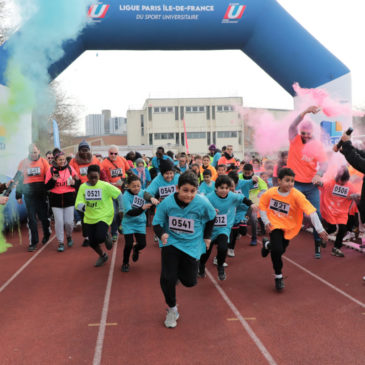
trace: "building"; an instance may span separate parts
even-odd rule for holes
[[[208,152],[208,145],[213,144],[220,146],[231,144],[237,156],[242,157],[245,149],[244,136],[244,124],[240,111],[243,105],[241,97],[223,97],[219,98],[190,98],[168,99],[146,99],[142,110],[128,110],[127,115],[127,125],[128,145],[150,146],[154,150],[159,146],[164,146],[166,150],[171,150],[175,153],[184,151],[195,154],[203,154]]]
[[[127,119],[122,117],[111,117],[111,110],[103,110],[101,114],[91,114],[86,116],[85,121],[85,126],[86,126],[85,130],[87,136],[100,136],[104,135],[117,134],[121,135],[127,133]]]

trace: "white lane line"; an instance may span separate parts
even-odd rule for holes
[[[348,294],[319,276],[313,273],[299,264],[285,256],[281,257],[286,260],[303,271],[310,275],[321,282],[342,295],[364,308],[365,308],[365,304]]]
[[[98,334],[95,350],[94,354],[93,365],[100,365],[102,356],[104,338],[105,336],[105,330],[107,322],[108,311],[112,284],[116,257],[117,248],[117,244],[114,245],[112,256],[112,260],[110,266],[105,294],[103,307]]]
[[[267,361],[271,365],[277,365],[277,364],[271,355],[261,341],[254,332],[250,326],[247,322],[243,317],[224,291],[216,281],[207,268],[206,273],[209,278],[220,294],[224,300],[238,319],[246,331],[258,348]]]
[[[15,280],[17,276],[19,276],[24,269],[33,261],[37,258],[40,254],[49,244],[56,236],[54,236],[50,238],[46,244],[44,244],[42,248],[32,255],[32,257],[21,267],[0,287],[0,293],[14,280]]]

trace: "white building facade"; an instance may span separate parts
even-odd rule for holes
[[[221,98],[190,98],[168,99],[146,99],[142,110],[128,110],[127,115],[127,125],[128,145],[143,145],[151,147],[155,150],[158,146],[162,146],[167,150],[171,150],[175,153],[180,152],[188,152],[194,154],[204,154],[208,152],[208,146],[213,143],[219,148],[225,145],[233,145],[235,155],[243,157],[245,148],[244,143],[244,122],[239,112],[243,105],[241,97],[223,97]]]

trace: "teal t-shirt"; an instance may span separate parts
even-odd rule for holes
[[[198,193],[202,195],[207,195],[212,192],[214,192],[215,188],[215,182],[213,181],[212,180],[210,185],[208,185],[203,181],[200,185],[198,189]]]
[[[140,208],[146,203],[143,197],[144,191],[142,188],[137,195],[133,195],[130,191],[126,191],[123,196],[123,211],[124,213],[122,222],[123,234],[130,234],[137,233],[146,234],[146,213],[144,212],[137,216],[130,216],[126,213],[129,211],[136,208]]]
[[[210,201],[214,208],[218,210],[216,215],[216,219],[213,230],[212,237],[213,241],[218,235],[223,234],[229,237],[231,229],[235,221],[236,209],[242,202],[245,197],[241,194],[237,194],[230,191],[226,198],[221,198],[214,192],[207,195],[207,199]]]
[[[147,187],[146,191],[152,195],[156,197],[158,194],[161,199],[162,200],[169,196],[170,195],[176,192],[176,187],[178,183],[178,180],[180,175],[175,173],[174,177],[171,182],[168,182],[164,179],[162,174],[158,174],[152,181],[151,184]]]
[[[197,194],[191,202],[185,207],[180,207],[176,202],[174,193],[157,206],[156,213],[153,220],[153,225],[160,225],[169,235],[166,245],[162,245],[160,241],[160,247],[164,247],[169,245],[173,246],[198,260],[202,254],[206,252],[206,248],[203,236],[206,223],[214,218],[216,214],[215,210],[208,200],[203,196]]]

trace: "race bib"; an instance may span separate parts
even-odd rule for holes
[[[216,215],[214,226],[219,227],[226,227],[227,225],[227,216],[226,214],[224,215]]]
[[[102,200],[102,190],[100,189],[89,189],[85,190],[85,199],[86,201],[97,200]]]
[[[194,220],[192,219],[187,219],[182,217],[178,217],[170,216],[169,219],[169,229],[173,231],[181,232],[186,233],[190,233],[190,234],[194,233]]]
[[[30,176],[39,176],[41,172],[41,171],[40,167],[34,167],[32,168],[28,168],[27,171],[27,175]]]
[[[136,195],[135,195],[133,199],[132,208],[141,208],[144,204],[144,199]]]
[[[269,208],[274,211],[281,213],[288,216],[290,208],[290,204],[289,204],[273,199],[270,200]]]
[[[165,198],[172,194],[176,192],[176,187],[175,185],[172,185],[168,186],[164,186],[159,188],[159,194],[160,198]]]
[[[80,169],[80,175],[82,176],[86,176],[87,175],[88,167],[83,167],[81,168]]]
[[[121,177],[123,175],[122,173],[122,169],[120,168],[116,169],[111,170],[111,177],[113,178],[117,177]]]
[[[344,197],[345,199],[348,195],[349,191],[349,187],[347,187],[335,184],[333,189],[332,194],[339,197]]]

